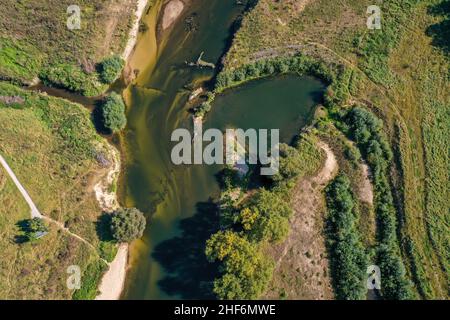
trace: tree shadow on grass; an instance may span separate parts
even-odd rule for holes
[[[31,231],[30,227],[29,226],[29,219],[25,219],[17,222],[16,225],[19,229],[21,232],[21,234],[17,235],[15,235],[14,240],[15,243],[17,244],[21,244],[29,241],[29,237],[26,234]]]
[[[218,265],[208,262],[205,255],[205,244],[207,239],[214,233],[218,231],[219,222],[219,218],[217,205],[211,201],[198,203],[196,207],[198,212],[192,217],[182,220],[180,224],[181,235],[163,242],[156,247],[153,254],[153,258],[160,263],[168,275],[158,283],[161,290],[171,296],[179,296],[184,299],[214,299],[212,288],[214,278],[218,275]]]
[[[434,16],[439,17],[445,18],[440,22],[432,25],[427,28],[426,34],[432,38],[432,44],[437,47],[442,49],[448,57],[450,54],[450,0],[445,0],[437,4],[428,8],[428,13]]]
[[[103,109],[104,100],[103,99],[95,102],[94,107],[94,108],[91,115],[91,119],[97,132],[103,135],[111,135],[112,133],[110,129],[106,128],[104,124],[102,111]]]
[[[96,223],[96,231],[98,236],[101,241],[105,241],[109,242],[114,240],[112,236],[111,230],[110,225],[111,227],[111,218],[112,218],[111,214],[104,212],[103,212],[101,216],[98,219]]]

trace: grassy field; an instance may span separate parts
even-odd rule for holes
[[[107,88],[99,83],[96,73],[96,64],[112,54],[122,54],[128,38],[128,33],[133,22],[136,1],[128,0],[113,0],[109,1],[95,0],[84,0],[75,2],[80,7],[81,29],[69,30],[67,26],[67,19],[72,15],[67,13],[67,8],[74,3],[69,0],[28,1],[0,0],[0,78],[11,80],[20,83],[30,83],[37,77],[46,78],[51,71],[56,69],[60,72],[69,68],[72,73],[78,73],[87,84],[87,88],[80,88],[81,93],[88,95],[97,95]]]
[[[114,247],[99,239],[98,220],[102,212],[95,197],[93,186],[109,169],[100,159],[110,159],[111,155],[107,142],[98,136],[91,121],[89,112],[81,106],[59,99],[20,89],[4,82],[0,82],[0,96],[4,97],[17,96],[24,100],[11,104],[0,101],[0,152],[9,164],[42,213],[63,224],[72,232],[82,237],[94,246],[93,248],[64,232],[54,224],[50,224],[51,233],[35,243],[20,243],[21,232],[18,223],[30,217],[30,210],[4,171],[0,176],[1,197],[0,216],[0,249],[2,253],[0,279],[0,298],[70,298],[72,293],[64,286],[67,278],[66,268],[70,265],[79,265],[83,273],[88,265],[100,263],[99,252],[107,258]],[[89,276],[89,271],[84,279],[87,283],[91,277],[98,277],[98,274]],[[97,290],[92,291],[84,297],[91,297]]]
[[[348,71],[346,76],[338,79],[345,92],[345,99],[341,99],[339,108],[358,102],[369,108],[384,121],[384,128],[394,151],[395,166],[391,166],[390,178],[396,206],[398,225],[398,243],[408,276],[413,281],[417,297],[426,298],[448,298],[449,254],[449,206],[448,195],[449,167],[447,142],[450,137],[449,126],[449,51],[448,43],[449,21],[449,1],[436,0],[420,1],[413,0],[397,1],[393,0],[380,3],[382,18],[382,30],[368,30],[366,26],[366,9],[373,2],[349,0],[336,1],[314,0],[307,1],[293,0],[282,1],[260,0],[257,6],[245,18],[224,61],[224,72],[230,72],[242,66],[280,56],[288,56],[298,52],[325,63],[333,69],[340,64]]]

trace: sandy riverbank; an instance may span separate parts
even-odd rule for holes
[[[119,248],[115,258],[109,265],[109,269],[104,275],[100,284],[99,288],[100,294],[96,298],[96,300],[117,300],[119,299],[123,289],[125,281],[128,257],[128,244],[121,244]]]
[[[123,289],[125,281],[128,258],[128,244],[121,244],[115,258],[109,265],[108,271],[103,276],[99,288],[100,293],[96,298],[96,300],[115,300],[119,299]],[[102,210],[106,212],[110,212],[120,207],[119,206],[115,189],[110,186],[117,183],[117,182],[120,171],[120,153],[112,146],[108,145],[109,160],[111,163],[108,171],[105,175],[94,187],[96,198]]]
[[[135,46],[137,39],[139,31],[139,26],[141,19],[144,14],[146,6],[148,1],[146,0],[138,0],[138,4],[135,13],[135,21],[132,28],[131,28],[128,39],[127,44],[122,55],[122,58],[126,61],[128,61],[128,59],[131,53]]]

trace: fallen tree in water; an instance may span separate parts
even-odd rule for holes
[[[215,69],[215,64],[202,60],[202,58],[204,54],[202,51],[198,58],[196,62],[189,62],[188,64],[187,60],[185,63],[189,66],[196,67],[208,67],[212,69]]]

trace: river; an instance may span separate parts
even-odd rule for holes
[[[225,51],[233,32],[233,23],[245,8],[232,0],[196,0],[184,13],[172,30],[163,34],[158,41],[151,31],[140,37],[131,62],[132,67],[139,70],[137,79],[123,91],[127,106],[128,125],[120,141],[124,158],[124,172],[120,181],[119,194],[123,205],[137,207],[148,215],[148,224],[144,236],[130,245],[130,267],[122,297],[124,299],[204,299],[213,298],[211,291],[211,282],[217,274],[216,266],[207,262],[204,255],[205,240],[218,228],[218,215],[214,201],[219,196],[219,188],[215,178],[221,167],[204,165],[176,166],[171,163],[170,154],[173,144],[169,141],[172,131],[181,127],[192,128],[192,119],[187,102],[191,91],[186,89],[211,80],[214,75],[213,69],[202,69],[186,66],[185,61],[195,61],[201,52],[205,52],[203,60],[217,64]],[[289,142],[313,114],[313,107],[320,101],[324,87],[317,79],[290,75],[250,82],[242,87],[230,90],[217,97],[212,110],[205,120],[205,127],[224,129],[229,127],[250,128],[279,128],[282,142]],[[160,6],[154,6],[143,19],[150,28],[155,28],[155,22]],[[192,22],[188,28],[186,19]]]

